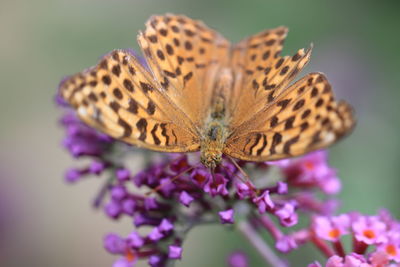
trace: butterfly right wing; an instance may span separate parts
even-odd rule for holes
[[[236,158],[249,161],[266,161],[298,156],[319,149],[324,148],[332,144],[342,137],[350,132],[354,125],[355,121],[352,108],[345,101],[336,102],[331,87],[324,75],[320,73],[311,73],[290,86],[269,105],[257,114],[253,118],[236,129],[229,138],[224,153]]]
[[[288,31],[286,27],[278,27],[278,28],[267,30],[249,37],[236,44],[233,50],[232,57],[232,65],[236,79],[232,97],[228,107],[232,116],[230,123],[231,129],[235,129],[245,122],[249,120],[258,112],[263,109],[273,101],[280,94],[309,61],[311,49],[301,49],[293,56],[280,56],[286,36]]]
[[[79,117],[92,127],[113,137],[138,146],[158,151],[171,152],[178,152],[197,151],[200,143],[194,127],[186,116],[168,97],[164,96],[160,89],[161,87],[153,77],[140,63],[133,54],[122,50],[116,50],[107,55],[94,67],[70,77],[63,81],[60,86],[60,92],[64,99],[76,110]]]

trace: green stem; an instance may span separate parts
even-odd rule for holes
[[[245,221],[241,221],[238,226],[239,231],[243,234],[243,235],[254,247],[259,253],[266,262],[270,264],[270,266],[277,267],[287,267],[288,265],[287,263],[277,256],[274,252],[268,245],[260,236],[259,234],[249,222]]]

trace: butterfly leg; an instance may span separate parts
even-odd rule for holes
[[[250,178],[249,176],[240,166],[233,158],[227,155],[227,156],[229,159],[235,166],[243,176],[244,177],[240,177],[245,179],[244,180],[243,182],[247,184],[248,186],[253,187],[251,181],[250,183]],[[241,180],[243,180],[242,178]]]

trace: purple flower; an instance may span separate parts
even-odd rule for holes
[[[138,187],[140,187],[145,184],[146,184],[146,183],[148,179],[148,173],[145,171],[140,171],[142,172],[138,172],[134,177],[133,180],[134,184]]]
[[[252,198],[253,197],[256,195],[256,191],[255,189],[256,187],[250,182],[252,181],[247,181],[246,183],[239,181],[235,182],[236,192],[240,199]]]
[[[111,193],[110,194],[112,199],[116,201],[119,201],[125,198],[127,194],[127,191],[125,187],[120,185],[121,186],[115,186],[111,189]]]
[[[148,262],[151,267],[160,267],[164,266],[165,258],[163,255],[151,255],[149,258]]]
[[[191,172],[190,177],[192,181],[200,187],[203,188],[206,183],[211,179],[211,174],[206,170],[202,168],[197,168]]]
[[[113,254],[123,255],[122,256],[122,257],[115,261],[113,265],[119,267],[123,267],[127,266],[132,267],[134,266],[138,259],[136,252],[132,250],[129,246],[129,239],[124,239],[115,234],[109,234],[105,236],[103,241],[105,249],[109,252]]]
[[[278,209],[275,210],[274,213],[277,217],[279,220],[281,225],[285,227],[289,227],[294,225],[297,224],[298,220],[297,212],[296,214],[295,211],[295,206],[293,203],[285,202],[283,206]]]
[[[57,93],[54,97],[54,101],[58,106],[66,108],[70,106],[69,105],[60,94]],[[70,76],[67,76],[65,77],[60,81],[59,86],[65,82],[69,77]]]
[[[122,208],[122,211],[128,215],[132,216],[133,215],[135,211],[136,205],[135,201],[132,199],[124,199],[121,204]]]
[[[168,257],[171,259],[181,259],[183,249],[182,248],[182,247],[175,245],[170,245],[168,248]]]
[[[190,203],[193,203],[191,202],[195,199],[192,196],[185,191],[183,191],[180,193],[179,200],[184,206],[189,207]]]
[[[229,194],[227,187],[228,179],[226,179],[223,175],[216,173],[213,178],[214,179],[209,179],[207,183],[205,184],[204,188],[204,192],[208,193],[213,197],[215,197],[217,195],[225,196]]]
[[[93,160],[89,167],[89,172],[93,174],[99,175],[100,174],[106,169],[107,165],[108,164],[102,161],[101,161]]]
[[[121,213],[122,210],[120,204],[119,206],[119,202],[114,201],[110,201],[104,208],[105,209],[105,213],[110,217],[114,219],[118,218]]]
[[[220,219],[221,223],[224,224],[233,224],[234,222],[234,211],[233,209],[229,209],[227,210],[218,212]]]
[[[297,244],[295,239],[290,236],[285,235],[281,237],[276,241],[275,248],[279,251],[283,253],[287,253],[298,247],[298,244]]]
[[[188,159],[186,155],[183,155],[172,161],[171,160],[170,169],[177,174],[189,168],[190,166]]]
[[[145,198],[144,203],[144,207],[147,211],[154,210],[158,209],[159,208],[159,204],[158,204],[156,199],[153,197],[147,197],[149,198]]]
[[[67,113],[60,121],[62,125],[66,128],[67,136],[63,142],[65,148],[67,148],[74,157],[89,156],[95,156],[99,157],[108,150],[109,146],[113,139],[102,134],[87,126],[80,121],[75,115],[71,113]]]
[[[160,231],[160,232],[165,233],[167,233],[171,231],[172,229],[173,231],[174,226],[169,220],[164,218],[161,222],[159,226],[158,227]]]
[[[130,179],[130,171],[127,169],[118,169],[116,172],[116,177],[117,177],[119,181],[126,181]]]
[[[228,258],[227,261],[229,267],[247,267],[249,266],[248,262],[248,258],[246,254],[244,252],[240,251],[236,251],[232,253],[231,253]]]
[[[274,239],[276,248],[282,252],[288,252],[298,247],[310,239],[312,231],[302,229],[298,231],[283,234],[279,226],[290,227],[298,223],[298,212],[305,211],[311,213],[323,214],[333,211],[328,207],[329,199],[322,201],[317,198],[316,189],[322,190],[326,194],[331,194],[340,190],[340,183],[334,170],[328,166],[326,154],[322,152],[317,152],[295,160],[284,160],[272,163],[247,163],[239,161],[236,165],[226,158],[211,172],[199,164],[199,154],[194,154],[191,158],[184,154],[163,154],[162,159],[150,156],[145,168],[133,174],[126,164],[128,157],[138,155],[136,149],[104,135],[89,127],[68,111],[61,121],[67,133],[64,144],[74,157],[88,157],[92,162],[85,167],[71,169],[66,176],[68,181],[73,182],[93,174],[99,176],[99,180],[107,175],[111,179],[105,180],[96,202],[110,218],[130,217],[136,228],[153,227],[147,235],[142,236],[137,229],[124,238],[111,234],[104,243],[108,252],[122,256],[113,265],[118,266],[133,266],[138,259],[147,259],[150,266],[164,267],[168,261],[182,258],[182,244],[186,231],[182,234],[182,229],[187,229],[206,222],[218,214],[221,224],[235,224],[235,213],[245,218],[251,214],[250,220],[255,227],[264,227]],[[247,177],[236,166],[246,169],[248,165],[252,165],[252,172],[259,173],[260,180]],[[269,170],[280,169],[282,177],[273,184],[267,179]],[[239,254],[235,267],[248,266],[246,260],[239,261]],[[393,251],[389,245],[378,247],[383,251]],[[272,215],[278,219],[270,223],[265,219]],[[255,208],[259,213],[250,212]],[[392,245],[398,245],[393,240]]]
[[[287,183],[283,182],[279,182],[277,183],[276,192],[278,194],[283,195],[288,193],[288,187]]]
[[[144,240],[136,231],[135,231],[128,235],[127,240],[127,241],[129,245],[130,246],[136,249],[137,249],[143,246],[145,241]]]
[[[160,231],[159,227],[154,227],[153,229],[148,236],[149,239],[153,241],[157,241],[163,238],[164,236],[164,234]]]
[[[141,212],[139,213],[135,213],[134,218],[134,224],[137,228],[138,227],[145,225],[157,226],[160,222],[160,219],[151,217],[151,215],[146,213]]]
[[[104,237],[104,246],[107,251],[113,254],[121,254],[125,252],[126,248],[126,243],[123,238],[115,234],[109,234]]]
[[[136,263],[136,257],[132,256],[135,258],[132,260],[124,257],[119,259],[113,263],[112,267],[134,267]]]
[[[171,178],[169,177],[160,180],[160,191],[164,196],[169,197],[170,197],[176,188],[176,186],[171,182]]]
[[[88,173],[88,170],[86,169],[78,169],[72,168],[67,171],[65,175],[65,180],[70,183],[72,183],[76,182],[81,179],[84,175]]]
[[[275,205],[272,200],[271,201],[270,195],[268,190],[265,190],[260,196],[253,198],[253,202],[257,205],[258,209],[261,214],[266,212],[268,208],[269,209],[273,209],[275,206]]]

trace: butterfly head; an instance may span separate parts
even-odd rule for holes
[[[222,153],[202,153],[201,156],[201,163],[206,167],[210,169],[214,169],[221,163],[222,159]]]

